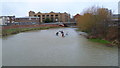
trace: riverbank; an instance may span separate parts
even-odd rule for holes
[[[110,41],[105,39],[101,39],[96,36],[90,35],[89,33],[79,30],[81,29],[77,29],[75,30],[79,32],[80,31],[81,31],[80,34],[81,35],[88,39],[89,41],[98,43],[105,44],[107,46],[118,46],[119,44],[120,43],[116,40]]]
[[[96,42],[104,44],[111,44],[111,42],[106,40],[99,39],[95,38],[97,39],[90,38],[92,39],[89,39],[89,41]]]
[[[58,26],[54,27],[56,26],[49,26],[45,27],[38,27],[26,28],[17,28],[7,29],[3,29],[2,32],[2,36],[8,36],[6,35],[16,34],[22,32],[30,31],[35,30],[41,30],[53,28],[60,28]]]

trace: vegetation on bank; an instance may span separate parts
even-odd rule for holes
[[[89,39],[90,41],[95,42],[101,43],[104,44],[110,44],[111,42],[106,40],[98,39]]]
[[[17,33],[29,31],[34,30],[41,30],[53,28],[58,28],[56,27],[37,27],[33,28],[19,28],[7,29],[3,29],[2,32],[2,36],[5,36],[13,34],[17,34]]]
[[[85,37],[92,41],[101,43],[105,43],[109,44],[111,42],[107,42],[109,41],[117,43],[119,42],[120,45],[120,42],[116,39],[118,39],[118,32],[117,27],[113,26],[114,25],[109,26],[110,24],[110,23],[114,22],[110,19],[112,19],[111,16],[112,14],[109,10],[109,9],[101,7],[97,7],[93,6],[93,7],[86,9],[83,13],[83,15],[79,16],[77,19],[77,25],[80,30],[80,31],[84,31],[84,32],[88,33],[88,36]],[[105,40],[102,40],[103,39]]]
[[[47,18],[43,21],[46,23],[54,22],[49,18]]]
[[[98,38],[92,36],[92,39],[91,37],[90,39],[91,36],[88,32],[84,31],[81,32],[84,32],[88,34],[88,35],[79,34],[85,37],[90,41],[99,43],[106,44],[111,44],[113,42],[106,40],[105,40]],[[76,31],[81,31],[81,30],[80,29],[76,29]]]
[[[82,31],[80,29],[76,29],[76,31]]]

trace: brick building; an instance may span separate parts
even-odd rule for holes
[[[80,14],[76,14],[74,17],[75,22],[77,22],[79,18],[81,15]]]
[[[29,14],[30,17],[39,17],[40,19],[41,24],[42,23],[45,22],[46,19],[50,19],[52,23],[53,22],[68,22],[70,19],[70,14],[66,13],[67,12],[61,13],[60,12],[58,13],[53,12],[47,13],[40,13],[42,12],[35,13],[34,11],[30,11]]]

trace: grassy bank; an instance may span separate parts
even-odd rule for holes
[[[96,42],[104,44],[110,44],[111,42],[106,40],[98,39],[89,39],[89,41]]]
[[[5,36],[13,34],[17,34],[17,33],[29,31],[34,30],[41,30],[53,28],[59,28],[57,27],[37,27],[33,28],[18,28],[10,29],[6,29],[2,30],[2,36]]]
[[[111,42],[109,41],[96,38],[90,38],[87,40],[94,42],[105,44],[111,44]],[[86,31],[82,31],[83,32],[88,33],[86,34],[90,35],[90,33]],[[80,29],[76,29],[76,31],[81,31]],[[88,36],[88,37],[89,37],[90,36]]]
[[[80,29],[76,29],[76,31],[82,31]]]

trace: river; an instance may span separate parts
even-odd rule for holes
[[[54,28],[56,29],[40,30],[32,31],[19,33],[14,35],[12,35],[5,37],[2,38],[2,65],[5,66],[118,66],[118,48],[116,47],[108,47],[103,44],[92,42],[88,41],[87,39],[80,35],[79,36],[79,32],[75,31],[75,28]],[[58,31],[59,31],[62,30],[66,33],[69,33],[65,37],[57,36],[54,34]]]

